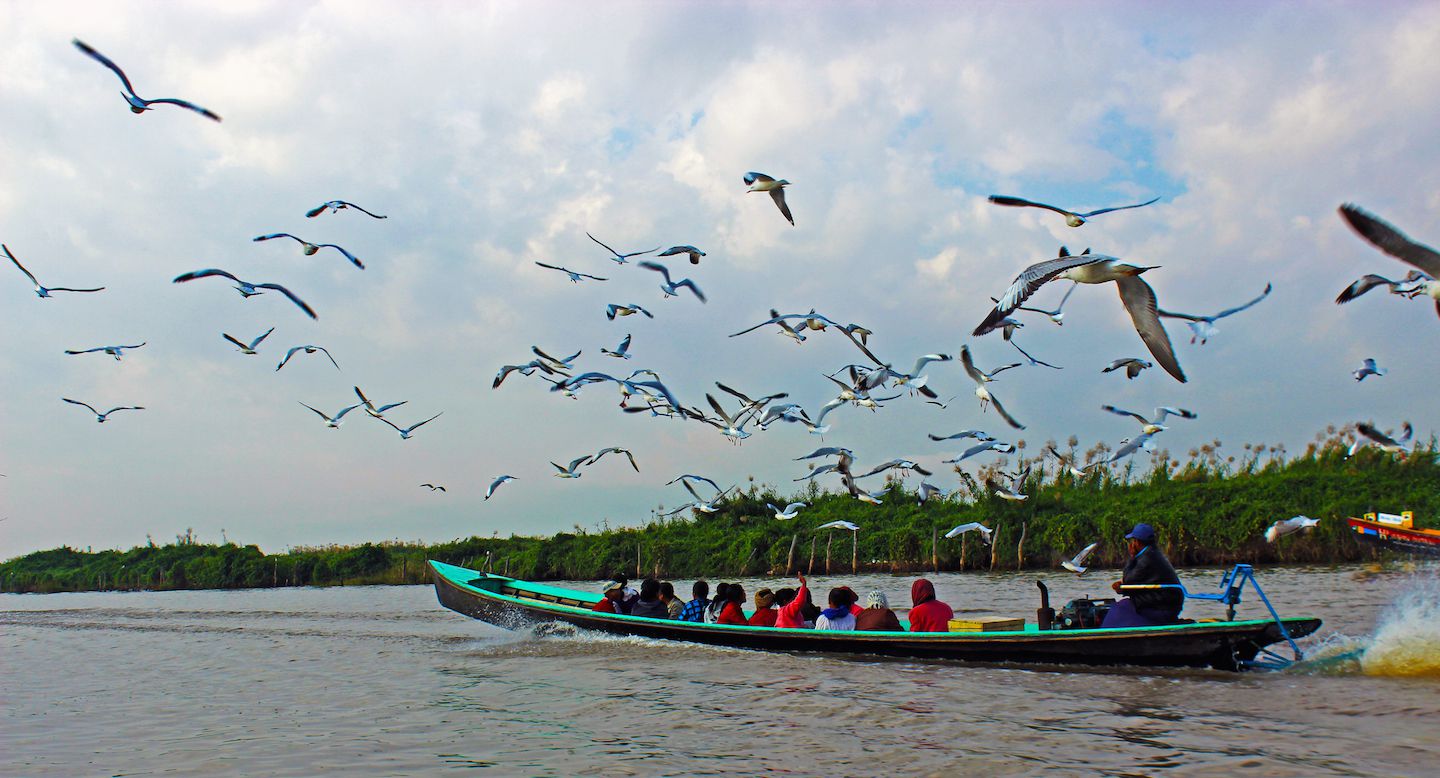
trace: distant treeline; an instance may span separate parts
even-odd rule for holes
[[[977,570],[1052,567],[1092,541],[1102,541],[1093,563],[1114,567],[1125,560],[1123,534],[1138,520],[1156,525],[1164,552],[1178,565],[1355,561],[1374,554],[1347,530],[1342,519],[1371,511],[1414,510],[1419,525],[1440,526],[1440,468],[1434,439],[1404,459],[1368,447],[1347,458],[1349,431],[1331,428],[1299,457],[1287,458],[1282,447],[1246,445],[1240,458],[1221,455],[1219,441],[1191,450],[1185,464],[1157,451],[1147,472],[1137,474],[1134,460],[1119,468],[1100,466],[1081,479],[1047,459],[1019,457],[1016,467],[1032,466],[1023,503],[1001,500],[981,484],[1012,464],[1002,459],[973,475],[957,470],[963,486],[948,498],[918,504],[914,490],[893,479],[880,507],[821,490],[811,480],[800,493],[782,498],[773,488],[754,485],[722,502],[717,512],[651,519],[646,526],[560,533],[551,537],[472,538],[436,544],[385,543],[296,549],[268,556],[253,545],[197,543],[189,531],[173,544],[89,553],[66,547],[29,554],[0,564],[0,589],[11,593],[125,589],[194,589],[428,583],[427,558],[529,579],[599,579],[620,571],[681,579],[784,574],[791,570],[850,572],[853,562],[863,571]],[[1262,534],[1272,522],[1298,514],[1322,519],[1318,529],[1268,544]],[[973,532],[951,541],[942,537],[949,528],[973,520],[995,529],[993,546],[984,546]],[[809,503],[794,521],[777,521],[765,504]],[[850,532],[813,529],[838,518],[860,525],[853,548]],[[1106,453],[1103,444],[1080,455],[1082,460],[1100,460]]]

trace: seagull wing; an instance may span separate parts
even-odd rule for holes
[[[675,288],[684,287],[688,287],[702,303],[707,302],[707,298],[701,289],[695,283],[692,279],[687,278],[675,284]]]
[[[776,205],[782,214],[793,227],[795,222],[792,214],[786,202],[783,188],[771,189],[769,194]]]
[[[1159,196],[1148,201],[1141,203],[1132,205],[1104,208],[1084,213],[1076,214],[1082,218],[1089,218],[1098,215],[1111,212],[1142,207],[1147,206],[1159,201]]]
[[[304,349],[304,346],[297,346],[289,349],[281,362],[277,365],[276,370],[277,372],[285,366],[296,353]]]
[[[65,350],[64,353],[68,355],[76,355],[101,351],[105,350],[106,347],[97,347],[92,349],[80,350]]]
[[[1268,297],[1272,290],[1272,284],[1267,283],[1266,287],[1262,294],[1250,301],[1242,305],[1227,309],[1214,315],[1212,319],[1220,319],[1245,310],[1257,304]]]
[[[1060,273],[1072,268],[1108,259],[1099,255],[1074,255],[1045,260],[1027,267],[1015,279],[986,318],[974,331],[973,335],[980,336],[1000,327],[1004,319],[1019,305],[1027,299],[1037,290]]]
[[[72,39],[72,43],[82,52],[99,62],[117,75],[130,95],[139,98],[125,73],[111,60],[87,44],[77,39]]]
[[[218,276],[226,278],[237,283],[243,283],[240,279],[229,273],[220,269],[209,268],[185,273],[173,279],[172,283],[183,283],[206,277]]]
[[[968,345],[962,345],[961,356],[962,366],[969,377],[978,385],[982,385],[986,382],[985,375],[974,365]]]
[[[743,180],[746,185],[753,185],[756,181],[769,182],[776,180],[772,177],[762,173],[752,171],[745,174]]]
[[[562,272],[568,273],[572,272],[567,269],[559,266],[556,266],[537,261],[535,261],[534,264],[543,268],[550,269]]]
[[[330,353],[326,348],[322,347],[315,347],[320,351],[324,353],[330,360],[337,370],[340,370],[338,364]],[[368,405],[368,401],[366,404]]]
[[[1403,233],[1388,223],[1352,204],[1346,204],[1339,207],[1340,214],[1360,236],[1385,253],[1414,266],[1435,278],[1440,278],[1440,253],[1429,247],[1412,241]]]
[[[243,350],[253,350],[253,346],[248,346],[230,335],[222,332],[222,337]]]
[[[1186,409],[1166,406],[1168,407],[1157,407],[1154,412],[1154,423],[1159,424],[1168,416],[1173,415],[1180,418],[1191,419],[1199,418],[1195,412]]]
[[[389,216],[375,214],[353,203],[345,201],[341,201],[345,206],[359,211],[375,219],[385,219]]]
[[[591,240],[604,248],[623,261],[623,256],[607,245],[595,238],[586,231],[586,234]]]
[[[62,401],[72,404],[78,405],[86,408],[97,415],[100,415],[98,411],[92,406],[86,403],[62,397]]]
[[[273,332],[275,328],[273,327],[264,333],[256,338],[249,346],[252,351]]]
[[[375,410],[375,406],[371,403],[358,386],[353,387],[355,393],[360,400],[363,406],[370,410]]]
[[[1021,430],[1025,429],[1025,425],[1021,424],[1010,415],[1004,408],[997,397],[992,393],[990,396],[990,403],[1006,422],[1015,429]]]
[[[317,244],[317,246],[334,248],[347,258],[353,264],[358,268],[363,270],[365,266],[362,261],[357,258],[352,254],[342,247],[338,245],[329,243]]]
[[[425,420],[410,426],[403,431],[410,433],[422,426],[434,420],[443,414],[443,411]],[[353,408],[358,406],[352,406]]]
[[[220,123],[221,117],[208,109],[187,101],[174,98],[159,98],[161,99],[141,100],[147,105],[158,103],[173,104],[191,110]]]
[[[328,206],[328,202],[310,210],[305,213],[307,218],[313,218],[325,211]]]
[[[639,267],[658,272],[662,274],[666,285],[672,285],[670,273],[667,267],[658,263],[646,261],[642,261],[638,263]]]
[[[1387,285],[1393,288],[1396,282],[1376,274],[1366,274],[1354,282],[1338,295],[1335,302],[1341,304],[1348,302],[1366,293],[1375,287],[1383,285]]]
[[[1092,552],[1093,553],[1101,543],[1095,542],[1090,544],[1080,551],[1071,561],[1076,567],[1082,565]]]
[[[323,412],[317,409],[302,402],[300,402],[301,405],[311,410],[328,422],[332,421],[331,417],[330,417]]]
[[[1033,365],[1039,365],[1056,369],[1064,369],[1060,366],[1058,366],[1036,359],[1022,348],[1013,340],[1007,341],[1020,352]],[[998,368],[990,373],[992,376],[997,373],[1006,368]]]
[[[306,313],[311,319],[319,319],[314,311],[310,306],[289,290],[279,284],[269,283],[254,284],[255,287],[277,290],[289,299]]]
[[[1102,410],[1104,410],[1119,415],[1128,416],[1134,418],[1142,424],[1150,424],[1149,420],[1136,412],[1120,409],[1111,405],[1102,405]]]
[[[991,203],[1004,206],[1021,207],[1036,207],[1052,211],[1066,216],[1077,215],[1070,211],[1051,205],[1012,196],[1005,196],[991,195],[988,199]]]
[[[0,243],[0,249],[3,249],[6,255],[36,287],[40,286],[37,279],[17,260],[7,247]]]
[[[1187,380],[1175,357],[1172,345],[1158,317],[1155,294],[1151,286],[1138,276],[1123,276],[1115,281],[1122,301],[1140,337],[1160,365],[1179,382],[1184,384]]]
[[[275,233],[254,237],[251,242],[259,242],[282,238],[289,238],[303,244],[306,242],[290,233]]]

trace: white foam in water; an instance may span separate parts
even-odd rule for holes
[[[1360,657],[1360,669],[1368,675],[1440,678],[1440,577],[1432,573],[1415,577],[1405,584],[1406,591],[1381,614],[1376,631]]]

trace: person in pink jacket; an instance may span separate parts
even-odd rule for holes
[[[790,628],[795,629],[810,628],[812,625],[806,623],[802,612],[805,605],[810,602],[810,594],[805,576],[797,572],[797,577],[801,585],[794,599],[779,608],[774,626],[778,628]]]

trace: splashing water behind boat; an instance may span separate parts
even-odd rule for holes
[[[1440,678],[1440,576],[1432,574],[1418,576],[1408,591],[1391,604],[1381,616],[1373,638],[1360,656],[1360,667],[1365,674],[1375,676]]]

